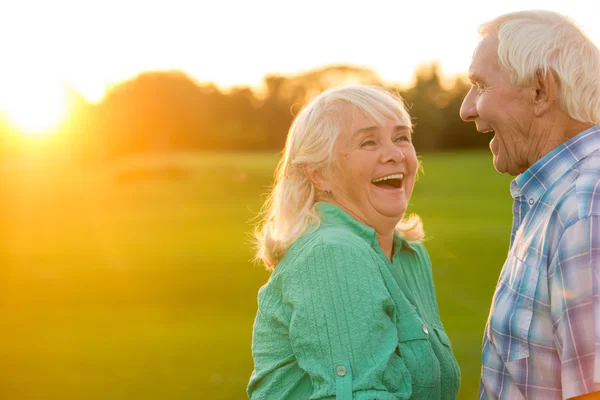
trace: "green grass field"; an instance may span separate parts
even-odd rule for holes
[[[139,158],[92,169],[76,169],[33,161],[7,164],[0,169],[0,398],[8,400],[35,399],[243,399],[252,364],[250,345],[258,289],[269,277],[262,267],[251,264],[250,221],[258,212],[272,178],[278,156],[261,154],[205,154]],[[461,400],[477,396],[481,337],[496,279],[506,254],[511,222],[511,199],[508,189],[509,177],[498,175],[492,168],[490,155],[486,152],[423,155],[425,173],[418,179],[409,210],[421,214],[429,238],[426,244],[432,258],[440,312],[462,369]]]

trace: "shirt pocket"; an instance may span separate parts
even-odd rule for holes
[[[409,321],[404,321],[400,320],[398,324],[398,351],[400,356],[403,360],[411,376],[412,385],[425,388],[432,388],[439,379],[440,370],[438,361],[434,354],[429,341],[429,328],[420,319],[412,317],[406,317],[412,319]]]
[[[503,267],[498,283],[491,308],[486,335],[504,362],[508,362],[523,359],[529,356],[528,338],[532,320],[534,302],[539,276],[539,258],[532,254],[523,243],[515,243]]]
[[[454,384],[453,388],[457,391],[460,385],[461,378],[459,365],[453,353],[450,340],[443,328],[437,327],[433,327],[440,342],[443,346],[443,351],[446,353],[440,356],[445,359],[445,372],[453,377],[449,380]],[[442,366],[440,366],[440,373],[442,373]]]

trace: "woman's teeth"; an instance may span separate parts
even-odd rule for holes
[[[402,180],[404,176],[403,174],[392,174],[394,175],[390,175],[379,178],[372,181],[372,183],[376,183],[381,182],[387,180],[394,179],[398,179]]]

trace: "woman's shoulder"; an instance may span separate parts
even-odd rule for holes
[[[428,264],[430,263],[429,254],[425,246],[422,241],[417,241],[415,242],[409,242],[409,245],[417,255],[420,262],[422,262]]]
[[[343,226],[321,225],[318,228],[308,231],[297,240],[290,248],[290,253],[299,252],[303,252],[307,250],[318,248],[350,248],[355,249],[361,253],[370,249],[369,243],[363,238],[349,229]]]
[[[417,241],[413,242],[405,242],[407,247],[411,250],[410,253],[412,253],[414,258],[413,259],[416,264],[415,270],[426,276],[430,278],[432,277],[432,265],[430,257],[428,252],[425,246],[422,241]]]
[[[278,265],[275,269],[274,273],[281,273],[289,268],[290,265],[304,264],[313,261],[315,256],[322,256],[334,254],[338,254],[351,255],[357,259],[356,261],[364,261],[372,259],[372,250],[368,243],[362,238],[351,231],[340,226],[318,226],[320,227],[307,232],[292,244],[283,257]],[[326,265],[331,264],[334,266],[342,259],[339,257],[325,257],[322,264]]]

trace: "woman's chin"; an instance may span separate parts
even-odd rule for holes
[[[403,202],[399,204],[389,204],[381,205],[378,210],[380,214],[391,219],[396,219],[398,223],[403,217],[406,211],[406,204]]]

